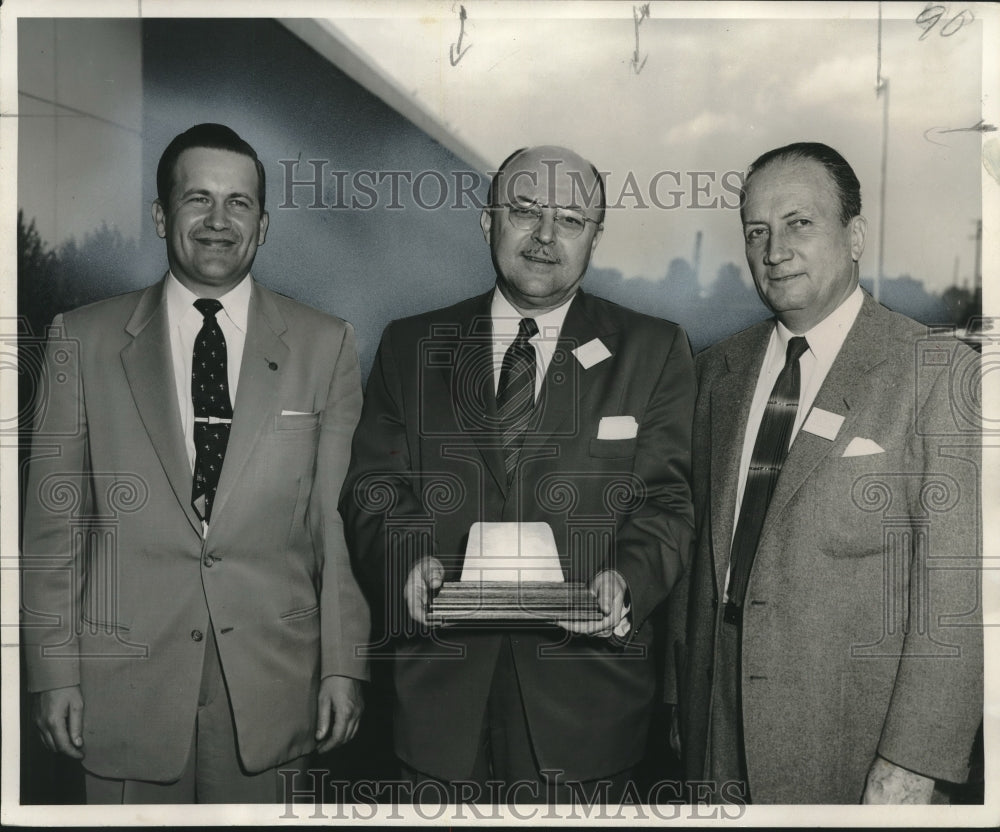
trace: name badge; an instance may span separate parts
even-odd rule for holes
[[[813,406],[801,429],[831,441],[835,439],[844,420],[844,416],[827,411]]]
[[[596,338],[576,348],[572,352],[584,369],[588,369],[611,356],[610,352],[604,344],[597,338]]]

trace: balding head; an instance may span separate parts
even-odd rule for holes
[[[517,150],[502,163],[491,185],[489,206],[482,212],[481,225],[491,251],[500,290],[515,307],[527,314],[535,314],[557,307],[572,297],[583,278],[592,255],[602,234],[605,203],[603,183],[595,165],[568,148],[547,145]]]

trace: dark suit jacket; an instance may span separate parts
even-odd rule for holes
[[[192,475],[181,429],[161,283],[58,316],[47,349],[46,373],[33,447],[24,522],[22,601],[29,691],[81,684],[84,701],[85,768],[100,776],[154,780],[175,779],[184,766],[194,724],[207,630],[213,624],[235,717],[240,754],[248,769],[256,772],[312,750],[319,678],[334,674],[364,678],[368,669],[354,648],[369,638],[368,608],[352,574],[336,504],[361,403],[359,371],[351,326],[254,284],[231,435],[207,539],[190,504]]]
[[[969,416],[977,409],[967,383],[975,354],[953,338],[929,337],[927,329],[867,298],[813,405],[845,418],[833,441],[802,430],[795,438],[770,503],[748,587],[744,612],[741,677],[746,755],[751,798],[757,803],[857,803],[876,754],[923,775],[953,781],[965,780],[973,735],[982,716],[982,637],[978,585],[981,551],[979,503],[979,436]],[[698,356],[699,392],[694,434],[697,547],[690,577],[678,589],[689,592],[687,634],[675,630],[675,652],[684,666],[680,700],[686,774],[691,778],[703,777],[713,679],[724,671],[715,664],[714,647],[733,530],[738,468],[748,412],[773,322],[768,320],[714,346]],[[870,438],[885,452],[843,457],[854,437]]]
[[[542,768],[561,768],[569,778],[587,779],[619,771],[634,763],[644,750],[654,683],[648,617],[674,584],[686,560],[692,528],[689,480],[689,445],[695,376],[685,333],[676,326],[579,292],[569,308],[538,406],[541,425],[524,442],[520,483],[508,490],[495,422],[489,293],[448,308],[392,323],[384,334],[368,386],[342,502],[350,547],[376,593],[387,598],[388,630],[402,630],[400,587],[418,557],[433,554],[446,565],[446,580],[459,579],[468,530],[475,521],[545,521],[553,528],[566,580],[589,582],[603,568],[617,569],[628,580],[633,627],[629,646],[603,639],[573,638],[555,627],[509,630],[533,745]],[[415,769],[451,780],[470,776],[492,675],[501,641],[500,630],[448,629],[398,642],[395,670],[398,703],[395,726],[397,754]],[[601,416],[633,415],[639,426],[635,439],[597,439]],[[585,370],[570,350],[599,338],[612,355]]]

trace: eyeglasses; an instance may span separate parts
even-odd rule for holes
[[[588,221],[600,226],[599,221],[587,217],[577,211],[558,207],[554,209],[553,223],[559,234],[564,237],[570,239],[580,236],[585,228]],[[540,224],[543,214],[543,207],[536,204],[524,205],[507,204],[496,207],[506,207],[509,223],[518,230],[532,230]]]

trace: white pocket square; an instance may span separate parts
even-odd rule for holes
[[[851,457],[871,455],[884,453],[884,449],[874,441],[863,437],[854,437],[847,446],[843,453],[842,457]]]
[[[285,410],[283,409],[281,413],[282,416],[298,416],[315,415],[314,412],[310,412],[291,410]]]
[[[602,440],[612,440],[631,439],[637,437],[638,425],[634,416],[628,415],[626,416],[610,416],[602,417],[599,424],[597,439]]]

